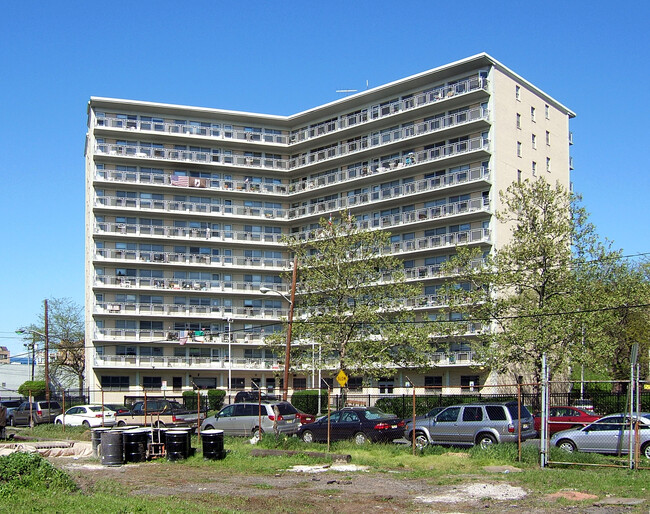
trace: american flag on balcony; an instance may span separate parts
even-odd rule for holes
[[[173,175],[171,177],[171,185],[176,186],[180,186],[189,187],[189,177],[185,176]]]

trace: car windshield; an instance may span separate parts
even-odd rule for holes
[[[280,414],[284,416],[285,415],[296,414],[297,412],[296,408],[292,405],[288,403],[278,403],[277,406]]]
[[[49,408],[54,409],[60,409],[61,407],[59,403],[57,402],[51,401],[49,404]],[[42,408],[47,408],[48,404],[47,402],[43,402],[40,404],[44,407]]]
[[[386,413],[375,407],[373,407],[365,410],[365,418],[369,420],[379,419],[391,417],[392,415]]]

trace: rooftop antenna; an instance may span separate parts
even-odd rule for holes
[[[355,93],[359,91],[358,89],[338,89],[340,90],[336,90],[336,93],[348,94]],[[369,82],[370,81],[366,80],[366,91],[369,87]]]

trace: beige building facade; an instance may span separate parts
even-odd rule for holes
[[[280,116],[95,97],[89,101],[86,149],[86,254],[87,386],[95,402],[102,391],[112,401],[144,394],[177,394],[195,388],[249,389],[258,386],[274,392],[281,390],[282,364],[264,345],[264,339],[288,313],[288,304],[280,295],[261,294],[260,287],[287,294],[289,287],[279,276],[292,266],[280,237],[290,234],[307,239],[314,236],[319,219],[348,208],[363,228],[390,231],[392,251],[403,260],[408,279],[422,284],[423,296],[412,308],[425,318],[443,306],[440,266],[461,245],[479,246],[487,253],[507,241],[508,231],[497,223],[493,213],[499,208],[498,192],[517,180],[540,177],[570,186],[569,121],[574,113],[490,56],[480,54],[289,116]],[[449,391],[486,382],[487,374],[473,358],[469,342],[473,336],[471,326],[466,341],[449,345],[433,343],[433,370],[413,378],[417,385],[440,386]],[[315,357],[312,369],[291,370],[289,389],[311,388],[317,383],[318,371],[329,380],[338,370],[317,369]],[[402,370],[396,376],[364,385],[368,393],[397,394],[406,383]],[[361,386],[361,377],[352,377],[352,387]]]

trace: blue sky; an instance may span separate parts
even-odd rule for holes
[[[335,90],[372,87],[485,51],[577,113],[571,124],[575,143],[571,150],[575,163],[572,179],[601,236],[610,239],[627,254],[650,252],[650,231],[644,227],[649,215],[645,195],[649,190],[645,130],[650,115],[647,23],[650,18],[650,3],[589,1],[491,2],[469,0],[449,3],[407,0],[277,2],[250,0],[243,2],[185,1],[40,2],[28,0],[4,3],[0,26],[0,210],[2,214],[0,264],[0,345],[8,346],[13,354],[23,352],[22,344],[12,331],[37,319],[44,298],[65,297],[84,303],[84,143],[87,102],[91,95],[288,115],[340,98]]]

